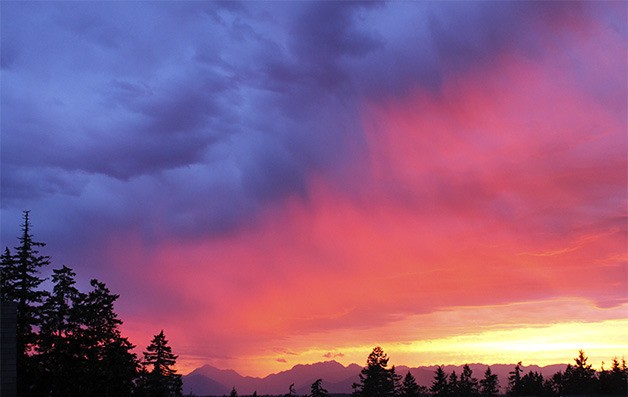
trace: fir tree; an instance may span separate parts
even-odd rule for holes
[[[624,396],[628,395],[628,371],[625,360],[623,358],[621,364],[620,363],[616,356],[612,362],[611,370],[605,370],[602,364],[602,369],[599,375],[599,382],[598,393],[604,395],[619,395]]]
[[[17,301],[16,289],[17,279],[17,268],[13,259],[13,256],[8,247],[5,247],[5,251],[0,257],[0,301]]]
[[[434,380],[430,389],[434,396],[442,397],[447,395],[448,389],[448,384],[447,375],[443,370],[442,366],[438,366],[435,372]]]
[[[485,372],[484,377],[480,382],[480,389],[481,395],[486,396],[496,396],[499,391],[499,387],[498,378],[497,374],[493,374],[489,366]]]
[[[86,365],[81,377],[82,381],[81,389],[84,394],[91,395],[127,395],[132,391],[137,372],[138,363],[136,355],[131,351],[135,347],[127,339],[121,335],[119,328],[122,322],[114,311],[114,303],[120,296],[111,293],[104,283],[94,279],[90,282],[92,289],[88,294],[84,295],[78,307],[77,316],[81,324],[78,339],[81,344],[81,352]]]
[[[576,366],[568,365],[563,376],[563,383],[564,393],[569,394],[576,394],[580,393],[589,394],[593,393],[595,389],[596,374],[591,365],[587,364],[588,359],[585,355],[584,351],[580,350],[578,357],[574,359],[576,363]]]
[[[182,385],[181,376],[172,368],[175,364],[178,356],[174,355],[162,330],[159,334],[154,337],[144,354],[144,359],[142,363],[146,369],[144,373],[145,378],[142,383],[144,393],[149,396],[160,397],[173,397],[182,395]]]
[[[381,347],[377,346],[373,350],[369,355],[367,361],[367,366],[363,368],[359,376],[360,382],[353,385],[354,389],[354,395],[366,397],[387,397],[394,396],[395,390],[395,381],[394,372],[387,368],[389,359]]]
[[[45,247],[44,243],[34,241],[31,232],[31,226],[29,216],[29,211],[23,211],[22,234],[19,238],[19,243],[12,256],[7,248],[2,256],[2,299],[17,302],[17,382],[18,396],[28,396],[34,393],[32,386],[32,380],[38,377],[36,364],[31,356],[32,350],[37,340],[37,335],[35,331],[40,325],[40,311],[46,292],[39,288],[44,279],[39,276],[40,270],[49,264],[49,257],[39,254],[38,248]]]
[[[399,397],[419,397],[421,394],[421,390],[419,386],[416,382],[416,380],[412,374],[408,371],[403,380],[400,390]]]
[[[311,392],[310,397],[328,397],[329,395],[328,391],[322,387],[322,379],[317,379],[311,386]]]
[[[453,371],[450,375],[448,380],[447,389],[447,395],[450,396],[458,396],[459,394],[459,382],[458,377],[455,371]]]
[[[289,391],[287,395],[286,393],[286,397],[296,397],[296,393],[294,385],[294,383],[292,383],[289,387]]]
[[[521,384],[520,391],[521,395],[530,396],[543,396],[545,393],[545,387],[543,375],[537,372],[531,371],[527,374],[521,378]]]
[[[230,393],[230,397],[238,397],[238,394],[236,389],[234,385]]]
[[[470,397],[479,395],[478,380],[472,376],[472,371],[469,365],[465,364],[459,380],[458,395],[465,397]]]
[[[508,381],[509,379],[508,393],[506,394],[513,396],[521,396],[521,372],[522,374],[521,366],[522,362],[518,362],[513,371],[509,372],[509,376]]]
[[[75,287],[75,274],[70,268],[63,266],[62,268],[53,270],[52,281],[54,285],[53,289],[42,306],[41,326],[36,349],[36,358],[40,368],[39,376],[37,378],[37,389],[39,393],[55,396],[65,396],[78,394],[76,379],[69,378],[66,374],[77,374],[83,371],[82,353],[77,338],[79,330],[79,323],[75,313],[78,303],[82,299],[81,294]]]

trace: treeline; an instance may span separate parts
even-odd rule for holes
[[[15,302],[17,309],[17,395],[22,397],[39,396],[104,396],[140,396],[161,397],[182,395],[182,378],[173,368],[177,358],[172,352],[162,331],[154,337],[146,349],[141,360],[132,351],[135,347],[120,331],[121,322],[114,310],[114,304],[119,296],[111,293],[104,283],[94,279],[90,282],[91,289],[85,293],[76,288],[75,273],[67,266],[52,270],[51,291],[41,288],[45,280],[41,275],[41,270],[50,264],[50,257],[39,254],[39,248],[44,247],[44,243],[34,241],[30,231],[29,211],[25,211],[19,244],[12,251],[7,247],[1,256],[0,273],[0,299],[4,302]]]
[[[469,365],[464,365],[461,373],[446,373],[441,365],[436,368],[431,387],[418,385],[415,378],[409,371],[403,376],[397,373],[395,366],[388,367],[389,358],[381,347],[375,347],[368,357],[366,365],[361,371],[358,382],[353,384],[352,397],[425,397],[429,396],[448,397],[472,397],[505,395],[500,391],[500,381],[497,374],[493,374],[489,365],[480,380],[475,378]],[[541,373],[533,371],[523,374],[520,361],[511,371],[505,385],[506,396],[527,396],[548,397],[573,395],[580,396],[628,396],[628,370],[624,360],[613,359],[611,368],[597,372],[587,363],[588,359],[581,350],[573,365],[569,364],[563,373],[561,370],[546,380]],[[318,379],[311,386],[311,392],[306,397],[330,397],[330,393],[322,387],[322,380]],[[289,392],[283,397],[298,397],[292,384],[289,388]],[[239,397],[235,386],[231,392],[230,397]],[[252,397],[258,397],[256,393]]]
[[[442,366],[437,367],[432,384],[429,388],[418,384],[409,370],[404,377],[397,373],[394,366],[388,368],[389,358],[380,347],[375,347],[367,359],[367,365],[363,368],[359,377],[359,382],[354,384],[353,397],[418,397],[422,396],[459,397],[494,396],[500,395],[500,381],[497,375],[493,374],[489,366],[481,379],[475,378],[469,365],[464,365],[462,371],[459,375],[454,371],[449,374],[444,371]],[[521,368],[521,361],[516,365],[506,381],[505,389],[508,396],[528,396],[549,397],[569,395],[581,395],[627,396],[628,372],[625,361],[614,358],[610,369],[603,369],[598,372],[591,367],[584,352],[580,351],[574,365],[569,364],[564,372],[560,371],[545,380],[542,374],[534,371],[524,374]]]

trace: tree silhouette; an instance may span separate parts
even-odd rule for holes
[[[486,396],[496,396],[499,391],[498,378],[497,374],[493,374],[489,366],[485,372],[484,377],[480,382],[480,389],[481,395]]]
[[[447,395],[450,396],[458,396],[459,394],[459,389],[460,387],[458,377],[455,371],[453,371],[450,375],[448,380],[447,389]]]
[[[80,329],[80,322],[76,314],[82,295],[75,286],[75,274],[70,268],[63,266],[62,268],[53,270],[52,280],[54,287],[41,308],[42,315],[41,324],[36,351],[36,359],[40,369],[36,389],[39,393],[60,396],[76,395],[80,392],[77,388],[77,375],[85,371],[83,359],[85,355],[77,339]],[[69,378],[66,374],[74,374],[73,379]]]
[[[574,359],[576,366],[568,365],[563,376],[563,392],[567,394],[576,394],[580,393],[589,394],[593,393],[595,389],[596,374],[591,365],[587,364],[588,359],[585,355],[584,351],[580,350],[578,356]]]
[[[296,396],[296,392],[295,390],[294,383],[292,383],[289,387],[289,391],[287,395],[286,393],[286,397],[292,397]]]
[[[521,395],[530,396],[545,396],[546,392],[543,375],[537,372],[531,371],[528,374],[524,375],[521,379],[520,391]]]
[[[509,379],[508,390],[507,394],[514,396],[521,396],[521,375],[522,371],[521,369],[522,361],[518,362],[513,371],[509,372]]]
[[[234,385],[230,393],[230,397],[238,397],[238,394],[236,389]]]
[[[442,366],[438,366],[435,372],[434,380],[430,389],[434,396],[438,396],[440,397],[447,396],[448,391],[449,387],[447,378],[447,374],[443,370]]]
[[[623,358],[621,364],[620,363],[616,356],[612,362],[611,370],[604,370],[604,369],[602,364],[602,370],[599,375],[599,386],[598,390],[601,395],[619,395],[624,396],[628,395],[628,369],[625,361]]]
[[[13,259],[13,256],[8,247],[5,247],[5,251],[0,257],[0,300],[5,301],[13,301],[17,302],[18,299],[16,294],[18,279],[17,267]]]
[[[311,386],[311,392],[310,397],[328,397],[329,395],[328,391],[322,387],[322,379],[317,379]]]
[[[400,388],[399,395],[401,397],[420,397],[423,391],[420,387],[416,382],[416,380],[412,374],[408,371],[403,380],[403,382]]]
[[[31,232],[31,226],[29,216],[29,211],[23,211],[22,233],[19,239],[19,245],[14,248],[15,252],[12,256],[7,248],[2,256],[2,295],[3,300],[13,301],[17,303],[17,390],[19,396],[27,396],[32,393],[31,380],[38,376],[36,364],[30,354],[37,340],[37,335],[34,330],[40,326],[40,307],[47,293],[39,288],[44,279],[39,276],[40,270],[49,264],[49,257],[39,254],[38,247],[45,247],[44,243],[34,241]]]
[[[387,368],[389,359],[381,347],[377,346],[373,350],[369,355],[367,359],[367,365],[362,370],[359,376],[360,382],[353,385],[354,391],[354,395],[366,397],[385,397],[394,396],[395,392],[395,374],[393,370]]]
[[[465,364],[462,371],[458,385],[458,396],[471,397],[479,395],[478,380],[472,376],[472,371],[470,367],[466,364]]]
[[[130,393],[133,387],[138,365],[136,355],[131,351],[135,346],[130,343],[127,338],[122,337],[119,328],[122,322],[114,311],[114,303],[120,296],[111,293],[104,283],[94,279],[89,282],[93,289],[82,297],[77,314],[81,322],[81,327],[78,338],[86,361],[82,388],[87,394],[96,395],[122,395]]]
[[[178,356],[173,354],[163,331],[156,335],[147,348],[147,351],[143,353],[144,359],[142,363],[145,369],[141,383],[141,387],[146,396],[163,397],[182,396],[182,385],[181,376],[171,367],[175,365]],[[148,367],[153,367],[149,371]]]

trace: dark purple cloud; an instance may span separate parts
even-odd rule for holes
[[[293,195],[307,200],[311,176],[320,174],[350,189],[351,172],[346,169],[363,160],[364,138],[359,112],[365,100],[406,95],[418,86],[437,94],[444,80],[453,74],[481,66],[506,49],[535,55],[549,41],[560,41],[564,31],[575,30],[588,14],[596,13],[623,29],[606,7],[589,4],[491,3],[388,3],[362,2],[247,3],[2,3],[2,241],[13,235],[20,210],[31,207],[44,224],[56,213],[65,214],[60,223],[80,230],[97,222],[93,239],[139,224],[147,241],[161,237],[226,233],[255,220],[260,208]],[[600,97],[619,89],[614,86],[603,87],[590,83]]]

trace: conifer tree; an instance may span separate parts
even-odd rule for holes
[[[588,359],[585,355],[584,351],[580,350],[578,357],[574,359],[576,363],[576,366],[568,365],[563,376],[563,391],[567,394],[575,394],[582,393],[589,394],[593,392],[595,388],[596,377],[596,373],[592,366],[586,363]]]
[[[145,378],[142,382],[142,386],[146,395],[157,397],[177,397],[182,395],[182,385],[181,376],[172,368],[175,364],[178,356],[174,355],[162,330],[159,334],[154,337],[144,354],[144,359],[142,363],[145,368],[144,374]]]
[[[131,351],[135,346],[122,336],[119,327],[122,323],[114,310],[114,303],[120,296],[111,293],[104,283],[94,279],[90,283],[93,289],[87,294],[83,295],[83,299],[79,303],[76,315],[81,324],[78,339],[81,345],[81,353],[85,363],[84,370],[81,376],[81,391],[87,395],[127,395],[131,392],[137,373],[138,364],[136,355]]]
[[[322,379],[317,379],[311,386],[311,392],[310,397],[328,397],[329,395],[328,391],[322,387]]]
[[[472,376],[472,370],[466,363],[463,367],[458,386],[458,395],[465,397],[471,397],[479,395],[478,383],[477,379]]]
[[[23,211],[22,233],[19,239],[19,243],[12,256],[7,248],[2,256],[2,299],[17,302],[17,388],[19,396],[28,396],[35,392],[32,389],[32,380],[38,376],[36,364],[31,357],[32,350],[36,342],[37,336],[35,330],[40,324],[40,307],[47,292],[39,289],[44,279],[39,276],[41,269],[49,264],[49,257],[39,254],[38,248],[45,247],[44,243],[34,241],[31,232],[31,226],[29,216],[29,211]]]
[[[438,366],[435,372],[434,380],[430,389],[434,396],[443,397],[447,395],[448,389],[448,382],[447,375],[443,369],[442,366]]]
[[[294,383],[292,383],[289,387],[289,391],[286,395],[286,397],[296,397],[296,393]]]
[[[5,251],[0,257],[0,301],[17,301],[16,291],[17,275],[17,269],[14,262],[13,257],[8,247],[5,247]]]
[[[459,394],[459,382],[458,377],[455,371],[453,371],[450,375],[448,380],[447,387],[447,395],[450,396],[458,396]]]
[[[400,390],[399,397],[419,397],[421,394],[421,390],[419,386],[416,382],[416,380],[412,374],[408,371],[403,380]]]
[[[599,386],[598,393],[604,395],[619,395],[624,396],[628,395],[628,369],[625,361],[623,358],[621,364],[620,363],[616,356],[612,362],[611,370],[604,370],[602,365],[602,370],[599,375]]]
[[[234,385],[230,393],[230,397],[238,397],[238,394],[236,389]]]
[[[520,391],[521,395],[528,396],[543,396],[545,393],[545,385],[543,376],[539,373],[531,370],[528,374],[524,375],[521,379],[521,384]]]
[[[81,299],[81,294],[75,287],[75,274],[70,268],[63,266],[62,268],[53,270],[52,281],[54,285],[53,289],[42,306],[42,315],[41,324],[36,351],[36,357],[40,370],[37,380],[37,389],[40,393],[55,396],[62,396],[75,395],[80,392],[76,388],[76,379],[70,379],[66,374],[77,374],[83,371],[82,353],[77,338],[79,326],[75,313],[76,308]]]
[[[480,382],[480,389],[481,395],[486,396],[493,396],[497,395],[499,391],[498,378],[498,374],[493,374],[489,366],[485,372],[484,377]]]
[[[354,389],[354,395],[366,397],[387,397],[394,396],[395,392],[395,372],[387,368],[389,359],[381,347],[377,346],[373,350],[369,355],[367,361],[367,366],[363,368],[359,376],[360,382],[353,385]]]
[[[516,365],[514,370],[509,373],[508,395],[515,396],[521,396],[521,375],[522,371],[521,367],[522,363],[520,360]]]

